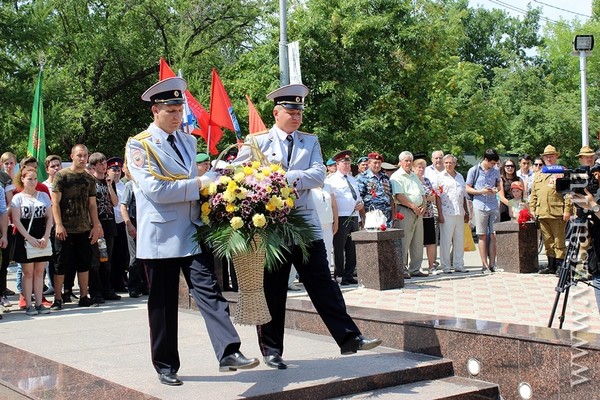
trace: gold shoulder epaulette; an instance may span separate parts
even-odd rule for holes
[[[137,140],[142,140],[147,138],[151,136],[152,134],[148,131],[144,131],[134,136],[133,138]]]
[[[255,136],[266,134],[270,131],[268,130],[262,130],[264,131],[260,131],[255,133],[250,134],[250,135]]]

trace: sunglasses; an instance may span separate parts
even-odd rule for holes
[[[515,168],[515,165],[505,165],[505,168]]]
[[[535,163],[532,165],[537,166],[542,166],[545,164],[541,163]]]

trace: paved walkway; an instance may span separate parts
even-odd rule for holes
[[[180,349],[182,356],[182,368],[180,372],[186,383],[183,387],[175,389],[160,385],[150,364],[148,331],[145,306],[147,298],[131,299],[125,297],[122,301],[109,303],[97,308],[83,309],[68,305],[64,310],[45,316],[28,317],[14,306],[0,323],[0,336],[5,344],[33,353],[88,374],[85,379],[96,376],[145,394],[163,399],[196,398],[202,392],[204,398],[228,399],[271,392],[299,385],[315,385],[331,379],[350,379],[357,364],[374,363],[384,354],[396,354],[395,350],[385,348],[351,357],[339,357],[339,350],[330,337],[289,330],[286,334],[286,357],[293,366],[288,372],[278,373],[262,365],[255,370],[229,374],[220,374],[201,319],[196,312],[180,312]],[[467,274],[445,274],[408,280],[404,289],[379,291],[362,288],[356,285],[342,288],[347,305],[504,322],[535,326],[547,326],[556,293],[557,277],[548,275],[503,273],[481,275],[478,252],[466,253],[466,266],[471,272]],[[564,328],[600,332],[600,320],[593,289],[580,283],[571,289]],[[254,327],[237,327],[243,340],[242,349],[247,356],[259,356]],[[32,376],[32,371],[23,371],[22,385],[44,384],[39,376]],[[0,399],[20,399],[19,395],[6,393],[0,384]],[[61,379],[78,381],[77,375],[59,374],[55,374]],[[13,270],[9,274],[9,287],[15,289],[15,274]],[[77,382],[73,382],[74,391],[64,398],[86,394],[77,392]],[[125,394],[118,391],[105,398],[122,398]],[[292,297],[306,297],[305,292],[289,292]],[[345,360],[343,368],[339,370],[338,360]],[[20,360],[14,359],[16,369]],[[553,327],[559,327],[556,318]]]
[[[471,272],[467,273],[440,274],[433,276],[406,280],[404,289],[379,291],[362,288],[358,284],[343,288],[345,301],[349,305],[373,308],[405,311],[511,323],[535,326],[547,326],[550,318],[557,292],[558,279],[555,275],[519,274],[500,272],[492,274],[482,274],[479,252],[465,252],[465,266]],[[564,329],[581,330],[600,333],[600,315],[596,303],[594,289],[583,283],[579,283],[570,289],[564,325]],[[561,294],[552,327],[558,328],[564,294]],[[546,256],[540,255],[540,264],[547,263]],[[291,295],[301,297],[306,296],[305,292],[298,292]],[[423,269],[427,268],[427,262],[423,261]]]

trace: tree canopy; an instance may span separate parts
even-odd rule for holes
[[[467,153],[480,154],[490,146],[503,153],[538,154],[550,143],[562,150],[564,163],[573,164],[581,143],[581,106],[579,58],[571,56],[574,34],[595,34],[599,29],[598,19],[599,1],[594,1],[591,19],[584,23],[577,20],[541,25],[539,9],[531,8],[519,19],[503,11],[469,7],[467,0],[288,0],[288,40],[299,41],[303,81],[311,90],[304,115],[303,129],[319,135],[325,158],[346,147],[361,155],[377,150],[393,161],[402,150],[428,154],[436,148],[462,157]],[[278,48],[279,35],[278,0],[31,0],[0,3],[0,36],[5,44],[0,50],[0,115],[2,151],[11,151],[21,157],[25,155],[35,81],[40,61],[45,61],[43,86],[47,152],[67,157],[73,144],[84,143],[93,151],[120,156],[127,138],[146,128],[151,119],[148,105],[141,101],[140,94],[158,79],[158,59],[163,56],[175,71],[181,69],[194,96],[209,109],[211,68],[217,68],[231,99],[244,133],[248,132],[245,94],[251,97],[267,126],[272,123],[272,105],[264,96],[279,85]],[[590,142],[596,148],[596,132],[600,127],[599,58],[591,56],[587,65]],[[235,134],[226,131],[220,150],[235,142]]]

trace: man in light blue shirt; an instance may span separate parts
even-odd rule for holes
[[[478,245],[482,264],[482,273],[490,272],[495,272],[496,244],[496,238],[494,228],[494,222],[498,219],[499,211],[499,205],[496,195],[501,189],[502,183],[499,170],[495,168],[499,160],[499,156],[495,149],[486,149],[482,162],[470,168],[467,175],[466,186],[467,193],[473,196],[473,207],[474,221],[479,241]],[[489,247],[486,245],[489,237]]]

